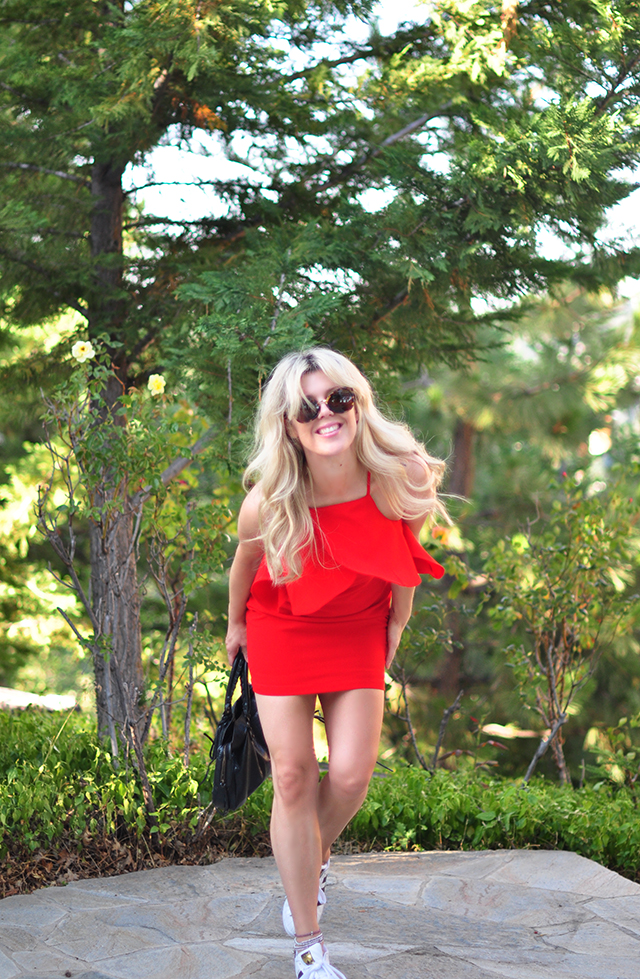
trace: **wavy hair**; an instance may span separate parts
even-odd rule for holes
[[[355,391],[358,417],[354,446],[359,461],[376,479],[394,512],[401,518],[409,519],[424,515],[432,519],[437,515],[448,521],[447,513],[436,492],[446,468],[442,461],[429,455],[405,424],[386,419],[375,405],[372,389],[368,381],[348,358],[330,349],[318,347],[288,354],[278,363],[266,383],[256,419],[255,446],[244,476],[245,488],[261,480],[262,498],[259,509],[260,532],[272,581],[281,583],[295,579],[301,575],[304,554],[314,545],[314,526],[307,501],[310,484],[310,476],[302,447],[288,432],[287,419],[297,417],[304,398],[300,380],[306,374],[320,370],[338,387],[348,387]],[[415,483],[409,475],[406,463],[412,460],[423,462],[425,478]]]

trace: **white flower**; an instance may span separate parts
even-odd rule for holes
[[[73,346],[71,351],[72,355],[79,363],[83,363],[95,356],[95,350],[90,341],[77,341]]]
[[[151,374],[148,380],[148,388],[152,395],[153,396],[157,396],[163,394],[166,384],[166,382],[163,376],[159,374]]]

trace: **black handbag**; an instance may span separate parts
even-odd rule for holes
[[[239,808],[270,773],[271,768],[268,750],[261,727],[254,693],[248,679],[248,666],[241,649],[233,662],[226,693],[224,711],[219,723],[209,757],[215,762],[212,797],[212,803],[216,810],[227,812]],[[242,692],[232,705],[232,699],[239,679]]]

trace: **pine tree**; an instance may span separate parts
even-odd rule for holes
[[[161,367],[183,372],[207,412],[225,427],[235,397],[234,425],[242,419],[242,398],[283,349],[314,339],[338,345],[383,379],[398,368],[415,370],[437,358],[453,364],[470,359],[479,344],[476,297],[513,299],[569,276],[590,287],[613,284],[638,268],[638,250],[600,238],[607,210],[634,187],[621,173],[638,161],[638,3],[583,0],[555,3],[439,2],[420,23],[403,25],[387,38],[372,27],[368,42],[354,43],[344,34],[347,16],[370,17],[371,3],[290,0],[277,6],[250,0],[142,0],[138,3],[43,0],[6,0],[0,11],[0,187],[0,284],[6,322],[16,329],[74,309],[93,348],[108,357],[113,369],[94,400],[107,444],[125,424],[119,398]],[[210,179],[227,213],[194,221],[148,215],[124,189],[123,174],[165,140],[188,142],[197,130],[215,135],[228,154],[257,170],[258,178]],[[111,639],[112,657],[134,691],[141,690],[139,604],[133,538],[135,507],[106,547],[97,522],[91,531],[92,595],[95,618]],[[538,231],[549,227],[571,250],[567,261],[544,260],[538,253]],[[105,730],[105,663],[96,659],[99,725]],[[95,505],[107,512],[115,490],[107,471]],[[45,373],[64,360],[68,346],[39,362]],[[372,211],[371,190],[380,191],[385,205]],[[113,710],[118,720],[127,714],[123,702]]]

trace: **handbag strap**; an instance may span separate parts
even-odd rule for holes
[[[242,649],[240,649],[234,663],[241,658],[240,676],[243,708],[243,712],[246,717],[251,717],[251,688],[248,677],[248,665]]]
[[[247,681],[247,665],[242,650],[239,650],[233,662],[229,679],[226,690],[224,711],[226,713],[231,711],[234,693],[239,680],[240,680],[244,696],[244,687]]]

